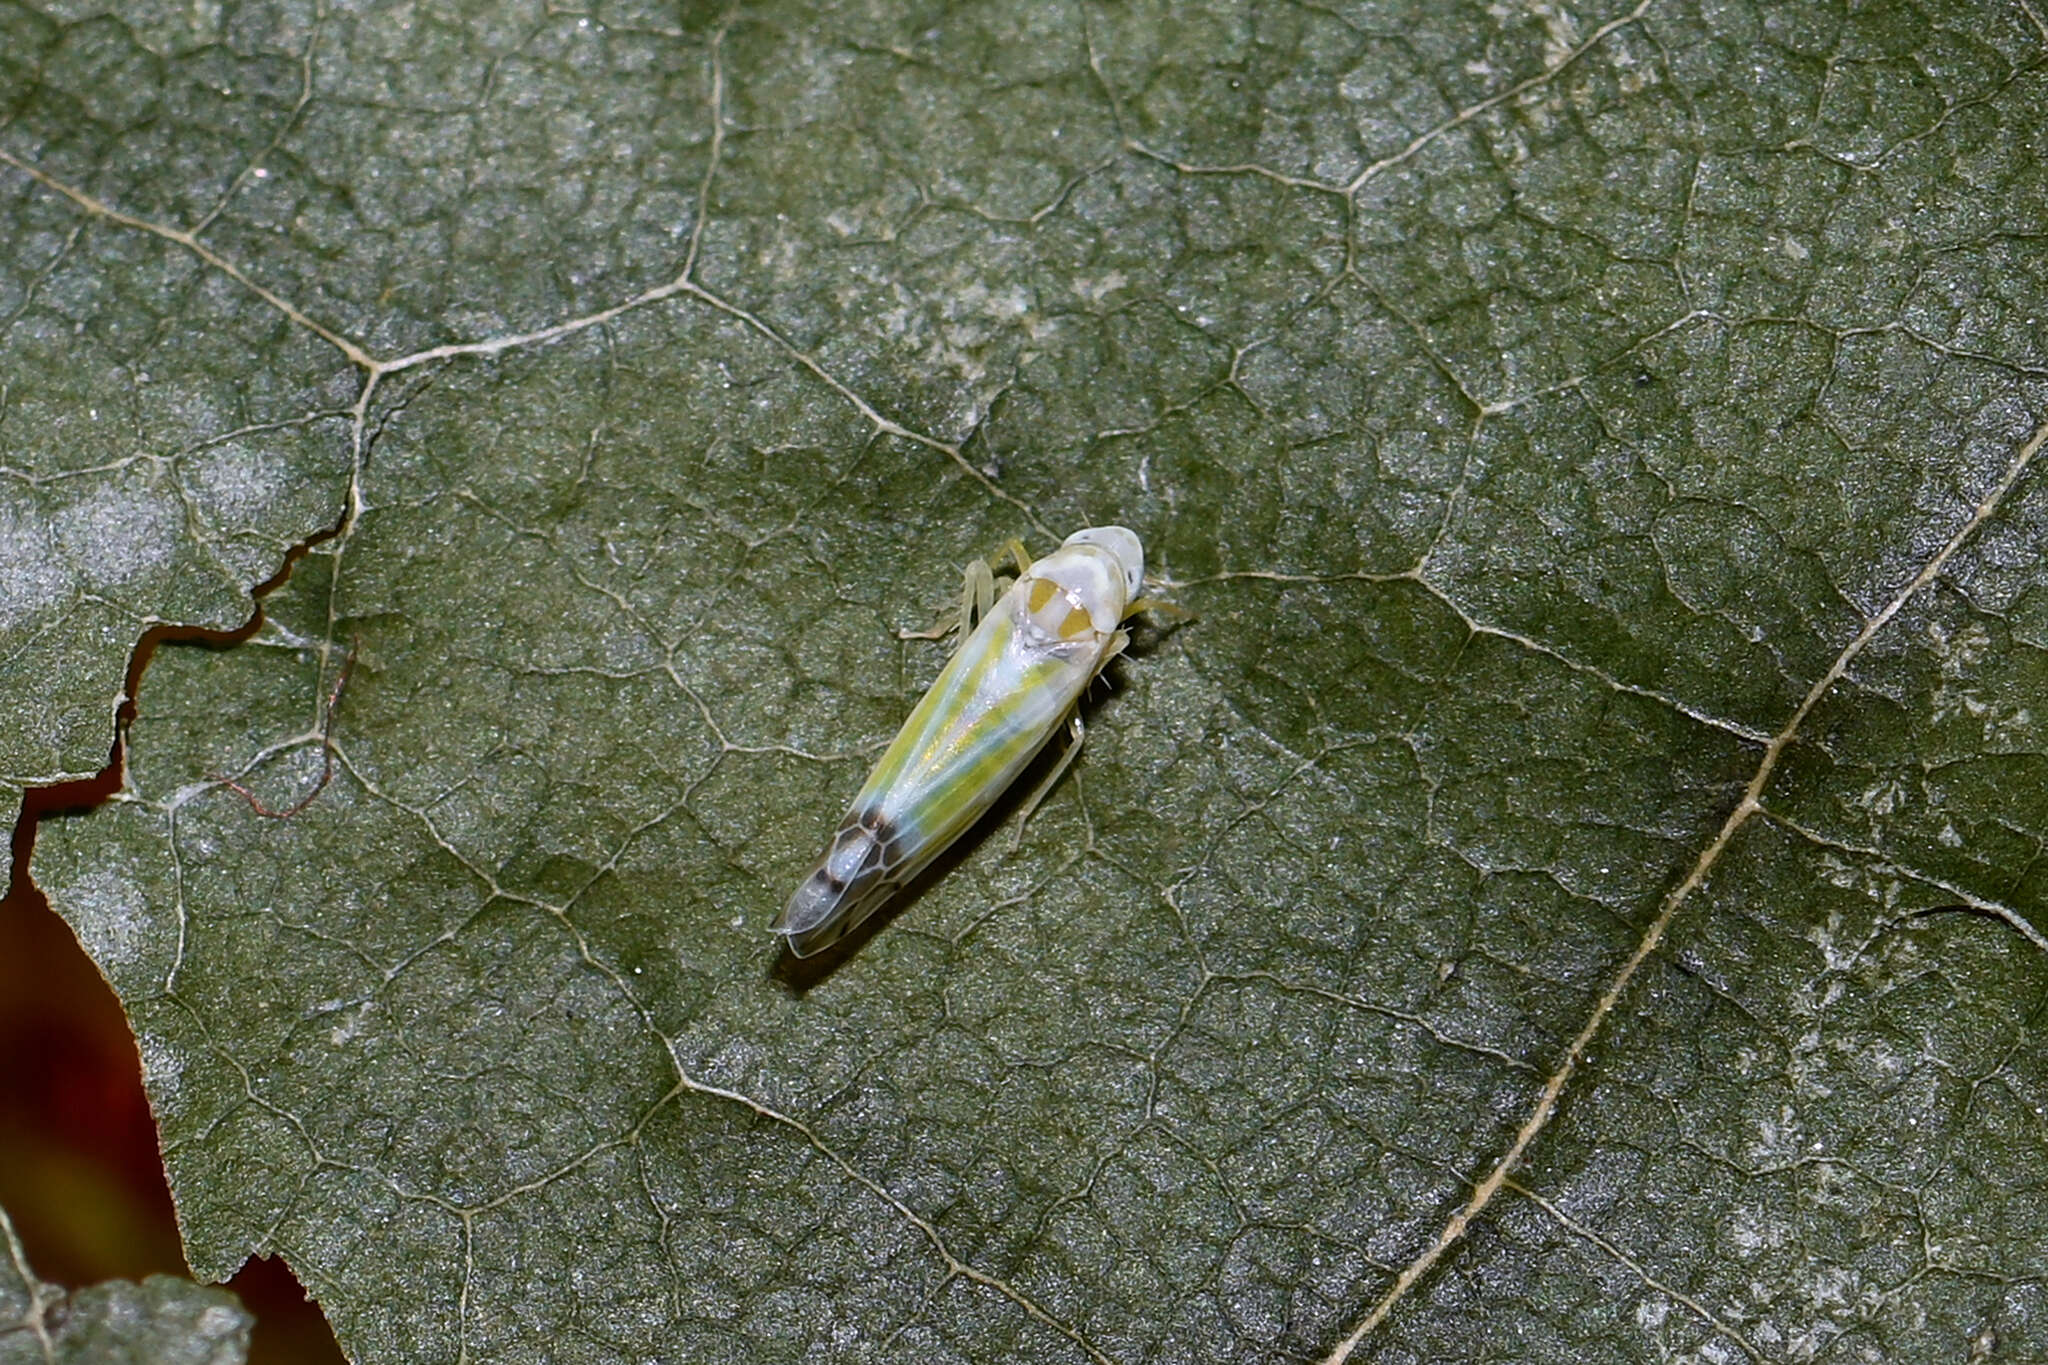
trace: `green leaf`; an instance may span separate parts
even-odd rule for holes
[[[0,11],[4,515],[7,590],[13,780],[91,768],[132,641],[151,620],[232,625],[293,544],[313,540],[246,644],[160,651],[146,678],[120,800],[40,831],[35,875],[119,990],[135,1025],[194,1268],[217,1278],[259,1251],[288,1257],[357,1359],[1020,1360],[2033,1358],[2048,1335],[2048,897],[2043,822],[2048,251],[2048,33],[2024,4],[1845,8],[1048,5],[992,0],[949,8],[239,10],[134,7],[120,22]],[[1017,842],[998,824],[832,972],[779,967],[765,928],[943,655],[926,628],[973,557],[1109,520],[1134,526],[1185,622],[1150,625],[1087,706],[1088,748]]]
[[[139,1284],[115,1279],[72,1292],[36,1279],[4,1210],[0,1210],[0,1243],[8,1254],[0,1262],[0,1361],[8,1365],[128,1365],[239,1365],[247,1358],[251,1320],[233,1294],[168,1275],[150,1275]]]

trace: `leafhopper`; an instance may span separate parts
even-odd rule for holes
[[[1017,546],[1020,575],[991,609],[992,584],[985,564],[970,565],[968,597],[975,597],[977,567],[983,616],[969,632],[968,602],[962,602],[961,643],[867,778],[812,872],[800,884],[771,927],[798,957],[811,955],[839,940],[873,914],[982,816],[1065,723],[1074,740],[1019,817],[1027,816],[1076,755],[1085,732],[1076,707],[1084,688],[1129,641],[1121,622],[1146,605],[1138,597],[1145,562],[1138,535],[1120,525],[1081,529],[1045,558],[1029,563]]]

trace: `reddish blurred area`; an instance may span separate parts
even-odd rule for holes
[[[144,1094],[135,1042],[113,992],[23,869],[34,835],[24,827],[15,831],[16,872],[0,910],[0,1202],[14,1222],[32,1267],[44,1279],[72,1288],[111,1278],[138,1279],[152,1273],[189,1274],[159,1153],[156,1127]],[[252,1365],[321,1365],[344,1361],[324,1317],[281,1259],[267,1258],[248,1262],[228,1284],[256,1319],[250,1358]]]

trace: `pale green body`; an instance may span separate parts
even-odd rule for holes
[[[800,884],[774,925],[799,957],[817,951],[855,927],[965,832],[1003,793],[1074,711],[1082,691],[1125,641],[1119,626],[1142,574],[1142,551],[1134,534],[1113,526],[1077,533],[1052,555],[1031,565],[958,648],[870,774],[813,872]]]

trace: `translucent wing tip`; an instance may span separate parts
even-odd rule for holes
[[[809,957],[842,940],[889,900],[895,885],[887,883],[870,887],[864,895],[854,899],[820,884],[817,877],[806,879],[770,928],[781,935],[794,957]]]
[[[771,926],[772,931],[783,936],[793,954],[801,958],[819,951],[842,938],[886,900],[893,886],[885,869],[895,865],[890,841],[866,827],[859,815],[853,813],[837,833],[817,867],[801,882]]]
[[[782,934],[798,934],[814,928],[832,913],[838,898],[830,889],[821,873],[815,872],[802,882],[779,913],[771,926],[774,932]]]

